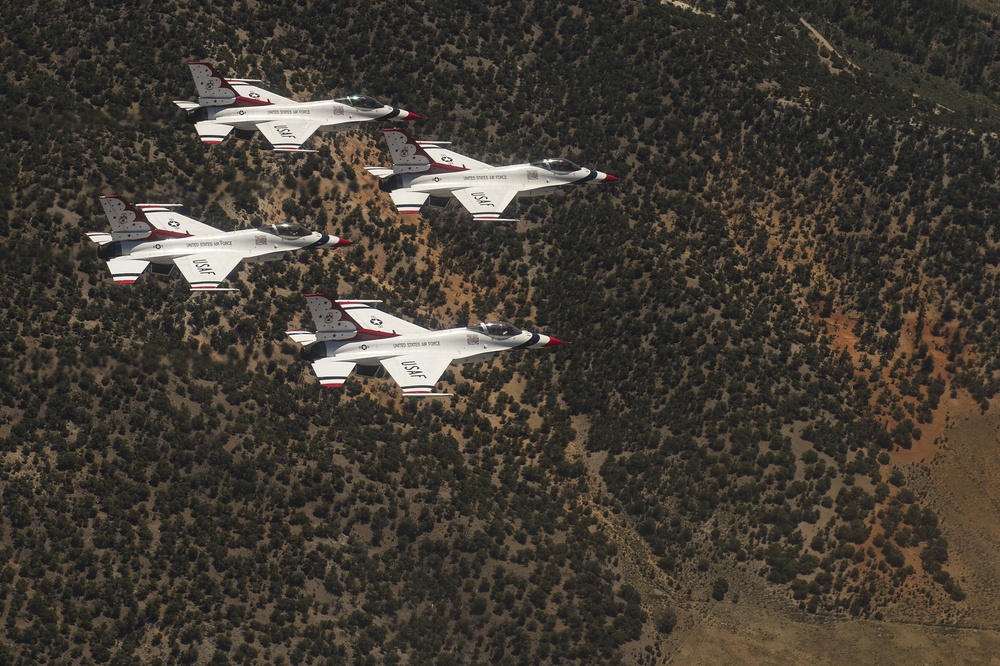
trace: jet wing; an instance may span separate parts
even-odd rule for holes
[[[483,169],[487,170],[495,168],[493,166],[476,160],[467,156],[442,148],[433,142],[418,142],[425,151],[435,162],[458,168],[467,169]]]
[[[145,216],[150,225],[158,230],[175,233],[180,236],[185,234],[193,236],[218,235],[222,232],[216,228],[171,210],[178,204],[158,204],[144,203],[135,205]]]
[[[299,103],[291,99],[251,84],[260,82],[259,80],[249,79],[226,79],[226,81],[236,92],[244,100],[240,100],[245,104],[247,100],[252,100],[258,103],[265,102],[272,104],[297,104]]]
[[[174,258],[174,262],[184,277],[189,283],[192,291],[227,290],[233,291],[236,289],[220,289],[219,284],[228,276],[244,257],[242,254],[234,252],[206,252]]]
[[[201,121],[195,123],[195,128],[202,142],[209,144],[217,144],[222,142],[235,127],[232,125],[212,122],[210,121]]]
[[[473,216],[477,220],[506,221],[514,221],[513,219],[500,217],[504,210],[517,195],[517,189],[493,185],[478,185],[453,191],[452,194]]]
[[[286,151],[290,152],[299,151],[301,145],[319,129],[320,123],[309,120],[287,119],[258,123],[256,126],[276,151]]]
[[[398,356],[382,360],[382,365],[402,389],[404,395],[417,397],[440,396],[446,396],[452,394],[434,392],[435,385],[453,359],[450,355],[432,352],[424,352],[410,355]]]
[[[343,310],[356,324],[359,328],[397,334],[413,334],[426,333],[428,329],[377,309],[362,301],[338,301],[339,305]],[[320,320],[317,316],[317,326]]]
[[[346,361],[339,361],[332,358],[321,358],[312,364],[313,369],[321,385],[328,388],[338,388],[342,386],[353,370],[357,363]]]

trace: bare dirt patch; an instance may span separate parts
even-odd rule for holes
[[[705,620],[697,625],[677,644],[671,645],[669,663],[678,664],[946,664],[1000,664],[1000,633],[994,630],[962,629],[929,625],[848,620],[816,620],[800,619],[770,608],[723,602],[706,609]]]
[[[1000,415],[995,407],[983,415],[971,401],[956,407],[947,430],[945,442],[931,464],[931,473],[923,479],[916,478],[913,484],[925,493],[928,503],[940,515],[942,527],[950,546],[950,561],[947,566],[968,596],[962,603],[962,625],[1000,629],[1000,485]]]

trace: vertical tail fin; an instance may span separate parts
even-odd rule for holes
[[[198,105],[203,106],[225,106],[232,105],[239,96],[233,87],[210,63],[202,62],[188,62],[188,66],[191,72],[198,94]]]
[[[148,239],[155,230],[146,218],[143,212],[122,197],[116,195],[100,196],[101,203],[112,229],[111,238],[116,241],[127,240],[135,241]]]
[[[189,62],[188,65],[198,93],[198,105],[203,107],[222,106],[258,106],[279,103],[294,103],[294,101],[252,85],[259,81],[248,79],[227,79],[218,72],[212,64],[205,62]]]
[[[439,173],[465,170],[466,168],[438,161],[426,150],[425,146],[435,146],[434,142],[419,142],[402,129],[394,128],[384,128],[383,132],[386,138],[392,159],[394,173]]]
[[[394,337],[401,332],[422,331],[427,330],[370,307],[370,303],[378,303],[382,301],[360,300],[337,300],[326,294],[306,294],[306,299],[317,328],[315,337],[315,341],[352,340],[367,340]],[[294,340],[307,344],[309,340],[302,331],[287,331],[288,335]]]
[[[346,340],[355,338],[362,327],[344,310],[340,303],[330,296],[324,294],[317,293],[305,295],[306,300],[316,325],[316,332],[315,337],[317,341],[336,340]]]
[[[146,210],[152,214],[162,212],[175,205],[132,204],[123,197],[116,195],[106,195],[99,198],[112,229],[111,234],[106,239],[100,234],[87,234],[95,241],[101,243],[116,241],[162,240],[170,238],[177,238],[195,235],[198,229],[193,231],[182,227],[182,223],[171,218],[167,224],[171,229],[157,227],[146,215]],[[178,214],[172,216],[186,223],[191,222],[192,226],[203,227],[213,232],[218,231]]]

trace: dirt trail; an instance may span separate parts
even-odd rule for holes
[[[800,22],[810,33],[817,42],[830,53],[836,55],[842,59],[853,69],[858,69],[857,65],[837,51],[833,45],[815,28],[804,19],[800,17]],[[832,73],[843,71],[835,67],[832,61],[829,57],[821,57]]]
[[[623,581],[635,586],[643,598],[643,608],[654,621],[668,604],[678,611],[679,625],[667,638],[648,625],[628,656],[636,658],[644,654],[647,646],[655,650],[656,663],[687,664],[753,663],[758,664],[856,664],[861,654],[865,663],[894,664],[1000,664],[1000,622],[997,615],[1000,575],[1000,495],[996,482],[1000,477],[1000,459],[992,454],[1000,441],[1000,414],[984,419],[969,402],[964,409],[953,405],[953,426],[948,433],[951,451],[937,457],[927,490],[928,498],[939,512],[954,555],[948,567],[966,588],[968,611],[958,618],[959,627],[917,622],[879,622],[811,616],[797,611],[761,590],[747,595],[745,587],[740,602],[698,602],[682,599],[670,577],[658,568],[647,545],[623,516],[612,512],[600,502],[603,485],[598,471],[604,456],[585,452],[586,423],[573,422],[579,435],[567,448],[568,457],[583,461],[588,471],[588,489],[579,499],[598,519],[600,528],[619,549],[618,567]]]
[[[604,455],[597,456],[588,454],[583,446],[589,426],[583,418],[575,418],[572,424],[578,435],[566,448],[567,457],[583,462],[587,469],[587,489],[578,499],[584,507],[588,507],[599,522],[601,531],[619,548],[619,568],[627,582],[637,588],[646,603],[647,598],[665,598],[674,584],[656,563],[656,558],[647,544],[623,515],[613,513],[609,507],[603,505],[598,499],[599,494],[603,494],[603,483],[599,471]],[[649,612],[663,603],[653,603],[643,610]]]

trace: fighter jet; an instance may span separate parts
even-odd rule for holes
[[[425,203],[444,208],[453,197],[478,220],[515,221],[501,216],[514,197],[546,195],[563,185],[618,181],[617,177],[595,170],[581,167],[566,159],[545,159],[527,164],[492,166],[443,148],[448,142],[418,141],[401,129],[383,128],[393,161],[393,168],[367,166],[367,170],[380,178],[380,189],[389,193],[400,214],[416,214]]]
[[[435,385],[448,366],[454,362],[489,361],[496,353],[513,349],[548,347],[564,343],[556,338],[520,330],[505,322],[485,322],[471,327],[432,331],[379,310],[369,305],[382,301],[360,300],[337,300],[325,294],[307,294],[306,299],[316,324],[316,332],[296,330],[286,332],[293,340],[305,346],[304,355],[313,361],[312,367],[323,387],[340,388],[355,368],[361,376],[380,377],[387,372],[403,390],[404,396],[422,397],[451,395],[434,392]]]
[[[234,128],[238,138],[247,139],[252,137],[255,130],[259,130],[276,151],[297,152],[316,152],[299,149],[301,145],[317,130],[327,132],[353,129],[361,123],[379,120],[417,120],[422,116],[394,107],[385,105],[369,96],[352,95],[335,99],[309,102],[298,102],[252,85],[259,80],[224,78],[211,64],[203,62],[188,62],[198,93],[198,101],[178,100],[173,103],[188,112],[188,120],[193,123],[200,138],[205,144],[219,144]]]
[[[89,238],[99,244],[98,256],[107,263],[113,278],[118,284],[132,284],[150,264],[154,273],[168,275],[175,264],[189,284],[192,291],[236,291],[218,286],[240,262],[259,262],[279,260],[289,251],[350,245],[350,241],[319,232],[310,232],[298,224],[285,222],[258,228],[226,232],[180,214],[171,209],[179,204],[131,204],[121,196],[101,196],[100,200],[111,225],[112,232],[87,232]]]

